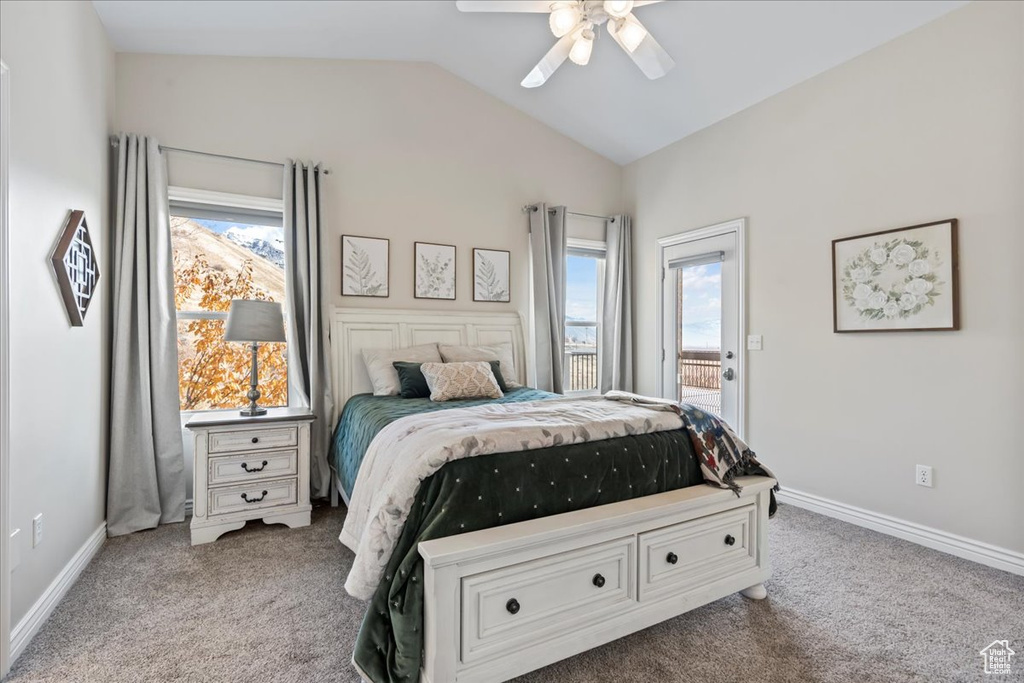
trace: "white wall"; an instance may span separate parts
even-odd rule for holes
[[[5,0],[0,6],[1,53],[11,72],[10,220],[11,344],[11,528],[20,528],[20,564],[12,575],[12,624],[16,624],[105,518],[106,430],[108,398],[109,298],[112,265],[109,253],[109,134],[113,121],[114,55],[90,2],[14,2]],[[95,246],[100,250],[101,280],[83,327],[71,329],[50,267],[49,256],[69,209],[84,209]],[[39,547],[31,549],[32,517],[44,514],[44,540]]]
[[[752,446],[789,487],[1024,552],[1024,459],[1018,433],[1024,409],[1024,306],[1019,274],[1024,250],[1024,3],[976,2],[626,167],[625,197],[635,214],[638,330],[653,330],[656,318],[655,240],[660,237],[738,217],[749,218],[749,332],[764,335],[764,351],[749,353],[748,438]],[[960,219],[961,332],[839,335],[832,332],[830,243],[833,238],[949,218]],[[655,342],[638,334],[637,365],[641,392],[655,391]],[[915,463],[935,466],[933,490],[913,485]]]
[[[326,183],[329,285],[335,304],[356,307],[408,307],[465,310],[528,310],[528,220],[521,207],[538,200],[597,215],[621,211],[622,168],[430,63],[166,56],[143,54],[117,54],[117,126],[119,130],[154,135],[165,145],[270,160],[293,158],[322,161],[331,171]],[[271,167],[169,153],[169,180],[172,185],[263,196],[281,197],[282,171]],[[344,233],[391,239],[390,298],[341,297],[340,237]],[[457,245],[457,301],[426,301],[413,298],[413,242],[417,240]],[[472,248],[510,249],[513,274],[510,305],[472,302]],[[603,240],[604,226],[600,221],[573,218],[567,227],[575,236]],[[191,443],[186,439],[186,466],[191,472]]]
[[[435,308],[494,310],[511,308],[527,310],[527,220],[520,207],[529,202],[563,203],[576,210],[599,214],[620,210],[622,168],[430,63],[166,56],[119,53],[117,57],[117,126],[122,130],[154,135],[166,145],[273,160],[290,157],[323,161],[332,171],[327,183],[326,218],[329,232],[331,283],[335,303],[350,306],[423,306],[412,294],[413,242],[417,239],[457,245],[457,301],[430,303]],[[170,184],[280,197],[282,175],[278,169],[171,154],[169,158]],[[366,235],[391,238],[391,296],[387,300],[340,296],[340,234]],[[511,305],[472,303],[472,247],[511,249],[514,273]]]

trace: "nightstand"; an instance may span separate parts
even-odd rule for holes
[[[242,416],[236,411],[222,411],[198,414],[192,417],[185,426],[194,433],[195,445],[193,503],[193,515],[191,523],[191,544],[198,545],[215,541],[221,534],[243,527],[247,520],[262,519],[265,524],[283,523],[292,528],[310,525],[309,472],[311,422],[316,418],[306,409],[270,408],[265,415],[253,417]]]

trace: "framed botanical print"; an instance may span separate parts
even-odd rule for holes
[[[456,246],[421,242],[414,242],[414,297],[418,299],[433,299],[456,300]]]
[[[348,296],[389,297],[389,251],[390,243],[388,239],[346,235],[342,235],[342,294]]]
[[[933,331],[959,329],[958,257],[957,250],[957,218],[834,240],[832,244],[834,332]]]
[[[473,300],[481,302],[510,302],[510,251],[482,249],[475,248],[473,252],[474,270],[474,279]]]

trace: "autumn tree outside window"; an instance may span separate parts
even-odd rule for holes
[[[172,191],[170,224],[174,271],[178,337],[180,410],[188,411],[242,408],[247,402],[251,353],[249,345],[223,341],[225,323],[232,299],[252,299],[285,302],[285,264],[281,210],[219,205],[203,201],[176,200]],[[267,406],[285,406],[288,402],[288,373],[285,344],[267,343],[260,346],[259,357],[261,404]]]

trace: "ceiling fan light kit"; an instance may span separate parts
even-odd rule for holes
[[[580,66],[587,65],[592,54],[596,33],[607,22],[608,33],[650,80],[661,78],[676,65],[673,60],[634,15],[633,10],[644,5],[653,4],[662,0],[563,0],[552,2],[548,0],[531,0],[511,2],[489,2],[485,0],[459,0],[456,4],[461,12],[524,12],[549,13],[549,26],[552,33],[559,40],[521,82],[522,87],[533,88],[544,84],[567,59]]]

